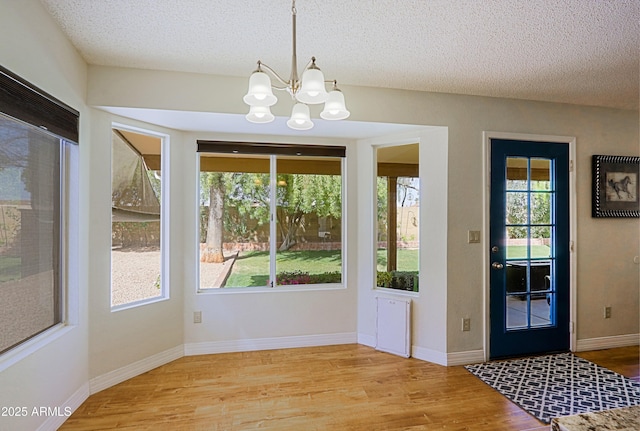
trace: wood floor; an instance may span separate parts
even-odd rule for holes
[[[238,430],[317,431],[432,430],[512,431],[525,430],[546,430],[550,429],[522,410],[461,367],[444,367],[411,358],[407,359],[380,352],[362,345],[332,346],[184,357],[161,367],[93,395],[74,413],[60,429],[64,431],[82,430],[181,431]],[[627,347],[578,354],[583,357],[632,378],[640,379],[639,347]]]

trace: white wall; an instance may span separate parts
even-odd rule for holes
[[[577,341],[626,336],[638,339],[638,267],[632,260],[638,253],[638,219],[591,219],[591,154],[638,155],[638,112],[563,104],[361,87],[344,87],[352,114],[350,120],[446,127],[448,137],[446,150],[447,238],[445,246],[422,243],[422,260],[431,253],[446,253],[446,330],[439,318],[430,324],[414,323],[414,334],[446,333],[446,347],[434,351],[450,355],[474,355],[483,349],[484,322],[483,248],[478,244],[467,244],[467,230],[483,230],[483,131],[495,131],[576,137],[577,217]],[[246,79],[92,66],[90,70],[88,102],[97,106],[140,107],[244,114],[246,108],[240,100],[246,89]],[[370,292],[361,294],[372,286],[373,260],[370,267],[360,259],[356,262],[357,278],[349,277],[349,289],[360,289],[357,311],[359,318],[357,331],[362,340],[370,340],[374,333],[369,316],[371,311]],[[209,340],[263,337],[269,334],[261,328],[238,335],[239,328],[209,331],[204,328],[187,330],[187,342],[205,343]],[[366,192],[370,167],[364,144],[357,144],[358,163],[350,165],[351,178],[348,186]],[[224,309],[226,313],[242,312],[241,306],[252,300],[202,298],[208,313]],[[363,194],[357,193],[358,230],[363,228],[369,209]],[[363,256],[371,253],[361,241],[349,242],[350,251]],[[425,335],[417,335],[414,346],[428,350],[433,342]],[[614,316],[606,321],[600,317],[605,300],[611,301]],[[190,325],[192,307],[201,303],[186,301],[185,325]],[[289,309],[296,300],[292,298],[274,300],[274,305],[283,304],[282,310]],[[471,332],[461,332],[461,317],[471,317]],[[429,296],[439,293],[421,289],[420,302],[429,303]],[[278,103],[274,108],[275,115],[288,115]],[[203,90],[217,97],[201,97]],[[186,161],[185,170],[192,170],[191,162]],[[185,279],[185,286],[193,285],[194,280]],[[160,95],[156,86],[160,84],[164,91]],[[273,329],[273,322],[265,322],[268,328]],[[322,298],[331,298],[331,292]]]
[[[347,231],[345,244],[355,243],[357,221],[354,195],[357,191],[350,180],[355,177],[355,148],[349,141],[334,139],[306,139],[293,141],[284,137],[190,133],[187,137],[183,152],[183,175],[180,179],[182,190],[188,190],[184,207],[184,235],[186,246],[184,264],[185,306],[184,310],[185,350],[187,354],[214,353],[228,351],[239,351],[356,342],[356,290],[343,288],[320,290],[294,289],[290,291],[263,289],[259,292],[240,289],[227,290],[223,292],[197,293],[197,270],[196,263],[199,257],[197,247],[197,208],[198,200],[195,143],[197,139],[263,142],[281,142],[309,143],[346,146],[348,164],[346,168],[348,205],[345,212]],[[349,246],[346,250],[346,260],[344,274],[348,286],[355,286],[357,274],[355,270],[356,249]],[[193,323],[193,311],[202,311],[202,323]]]
[[[23,358],[14,354],[4,355],[0,362],[0,406],[25,406],[30,414],[26,417],[0,417],[0,430],[33,431],[42,425],[47,429],[54,429],[64,418],[32,416],[32,407],[75,408],[88,394],[88,315],[87,311],[88,259],[89,208],[87,202],[90,188],[89,167],[91,152],[87,140],[89,132],[88,110],[85,105],[86,76],[87,72],[84,62],[48,16],[39,2],[31,1],[0,1],[0,61],[2,65],[80,112],[80,132],[78,197],[74,203],[78,224],[71,227],[75,248],[70,272],[72,325],[34,347],[34,351]],[[3,367],[9,357],[20,360],[7,368]]]
[[[99,390],[130,377],[131,373],[126,368],[134,363],[147,361],[148,365],[141,364],[140,369],[147,369],[182,355],[183,333],[182,315],[183,305],[183,263],[181,259],[183,247],[183,206],[184,186],[180,181],[183,176],[182,163],[183,133],[115,116],[99,110],[91,110],[91,134],[90,141],[92,152],[90,171],[93,179],[90,198],[91,218],[91,249],[89,265],[91,277],[91,286],[89,292],[89,309],[90,321],[89,344],[91,391]],[[111,311],[111,180],[111,152],[112,128],[114,123],[168,136],[163,144],[169,147],[169,172],[163,172],[163,187],[169,187],[170,215],[162,221],[169,226],[169,241],[163,236],[163,247],[169,247],[169,299],[118,311]],[[167,201],[163,199],[163,208]]]
[[[412,331],[412,355],[423,360],[445,364],[447,360],[447,205],[448,174],[447,170],[448,132],[446,127],[425,127],[413,131],[358,141],[358,206],[359,214],[358,249],[362,251],[358,254],[359,281],[358,333],[360,343],[375,346],[376,328],[376,296],[411,299]],[[419,257],[420,293],[402,293],[372,289],[375,285],[375,267],[376,197],[376,170],[375,153],[378,146],[413,144],[419,144],[420,203],[422,208],[429,208],[429,211],[421,211],[419,225],[420,253]]]

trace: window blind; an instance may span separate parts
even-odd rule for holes
[[[345,157],[346,147],[342,146],[311,145],[289,144],[263,143],[238,142],[197,140],[197,151],[203,153],[251,154],[274,155],[301,156],[328,157]]]
[[[50,132],[74,143],[78,143],[79,139],[78,125],[79,121],[79,112],[21,78],[0,65],[0,111],[12,117],[37,127],[44,128]]]

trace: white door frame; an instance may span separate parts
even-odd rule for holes
[[[485,361],[489,360],[490,321],[489,304],[490,282],[490,265],[489,240],[490,218],[490,201],[491,147],[490,143],[492,139],[502,139],[559,143],[569,145],[569,203],[570,225],[569,229],[570,235],[570,314],[569,318],[570,326],[570,349],[573,353],[576,349],[577,336],[576,332],[577,314],[576,279],[577,259],[576,245],[577,225],[576,186],[576,169],[575,156],[576,138],[571,136],[565,136],[484,131],[483,136],[483,224],[485,235],[483,235],[483,288],[484,292],[483,301],[483,348]]]

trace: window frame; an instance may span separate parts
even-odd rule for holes
[[[213,141],[197,140],[195,179],[195,250],[196,294],[214,294],[218,295],[252,293],[279,292],[292,292],[345,289],[347,285],[347,230],[346,226],[347,214],[346,169],[346,147],[337,145],[284,144],[245,142]],[[342,239],[341,256],[341,283],[306,284],[292,285],[280,285],[273,283],[269,286],[251,286],[227,288],[201,288],[200,283],[200,246],[199,242],[200,232],[200,203],[199,199],[200,191],[201,158],[203,153],[216,154],[239,154],[268,156],[270,169],[271,187],[275,187],[277,175],[277,156],[330,157],[340,158],[341,194],[341,235]],[[269,227],[270,235],[269,242],[270,256],[269,271],[270,280],[276,275],[277,245],[277,231],[276,199],[270,199],[270,220]]]
[[[418,193],[418,198],[421,205],[423,200],[422,190],[423,180],[420,174],[420,155],[422,151],[419,141],[406,141],[408,142],[387,143],[373,146],[374,154],[373,160],[374,174],[373,203],[377,202],[377,178],[384,177],[388,182],[390,177],[389,173],[394,173],[396,178],[412,178],[417,179],[419,188]],[[410,168],[404,167],[401,172],[394,168],[392,163],[379,162],[379,149],[385,149],[383,150],[416,145],[418,153],[418,165],[414,168]],[[377,259],[379,223],[379,218],[375,212],[374,227],[374,248],[375,252],[373,253],[374,283],[372,290],[377,291],[412,297],[419,297],[420,293],[420,286],[418,285],[418,290],[405,290],[394,288],[379,286],[377,284]],[[417,239],[420,244],[421,234],[423,227],[421,222],[422,218],[418,216],[418,234]],[[420,257],[422,253],[420,245],[418,246],[418,283],[420,279]],[[397,224],[397,217],[393,223]],[[396,193],[398,187],[396,184]]]
[[[169,276],[170,278],[169,263],[170,237],[169,233],[170,195],[169,189],[170,179],[170,155],[170,135],[118,122],[112,122],[110,132],[115,129],[146,135],[158,138],[161,140],[160,159],[162,177],[161,181],[160,218],[160,295],[152,297],[117,305],[112,305],[112,294],[113,284],[112,279],[113,273],[112,262],[110,273],[109,304],[111,312],[117,312],[165,301],[170,299],[170,289]]]
[[[27,337],[0,353],[0,372],[6,369],[71,331],[78,324],[79,314],[77,272],[79,268],[77,261],[79,232],[78,227],[79,159],[79,112],[0,65],[0,112],[9,119],[39,129],[56,140],[59,161],[56,173],[59,183],[55,198],[55,206],[57,214],[57,228],[53,237],[52,257],[55,262],[53,270],[58,284],[54,302],[55,321],[52,325]]]

